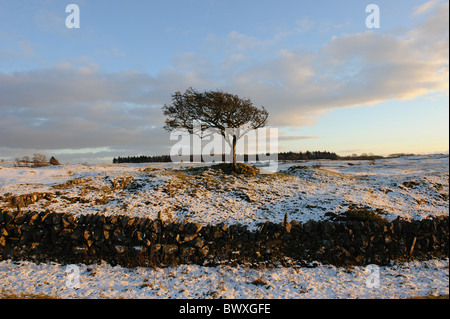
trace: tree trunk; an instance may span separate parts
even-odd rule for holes
[[[236,162],[237,164],[236,155],[236,150],[237,138],[234,134],[233,136],[232,149],[233,162],[233,166],[236,168],[237,167]]]

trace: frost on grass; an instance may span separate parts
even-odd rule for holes
[[[0,271],[3,275],[0,281],[0,296],[16,295],[45,296],[56,298],[184,298],[207,299],[211,298],[244,299],[270,298],[274,299],[367,298],[406,298],[420,296],[437,296],[449,293],[448,282],[448,259],[410,262],[380,267],[380,285],[376,287],[367,286],[368,273],[366,267],[341,268],[314,263],[314,267],[307,268],[297,267],[294,263],[291,267],[255,268],[244,265],[232,266],[203,267],[196,265],[184,265],[166,268],[136,268],[130,269],[117,266],[113,267],[105,263],[98,265],[78,265],[80,275],[78,288],[66,285],[67,279],[66,266],[54,263],[41,263],[4,261],[0,262]]]
[[[207,165],[154,164],[150,165],[69,165],[39,168],[10,167],[3,165],[0,170],[0,208],[15,209],[18,202],[22,209],[38,211],[48,209],[53,212],[80,214],[101,213],[106,215],[121,214],[167,220],[200,222],[204,224],[239,223],[255,229],[257,224],[265,221],[282,222],[287,212],[289,220],[305,221],[350,216],[355,209],[368,215],[376,212],[391,221],[398,216],[408,219],[421,219],[429,216],[448,215],[449,173],[449,156],[432,155],[378,160],[374,163],[363,161],[356,162],[330,161],[280,164],[278,174],[248,177],[225,174]],[[296,267],[254,268],[243,265],[210,267],[187,265],[161,269],[141,268],[130,269],[106,265],[80,265],[80,286],[77,290],[65,286],[66,275],[64,266],[58,264],[0,261],[0,295],[45,296],[64,298],[394,298],[448,294],[448,259],[396,264],[380,268],[380,288],[368,289],[365,283],[367,276],[363,267],[341,268],[317,264],[311,268]]]
[[[278,174],[243,176],[228,174],[216,167],[200,164],[104,165],[69,165],[41,168],[3,167],[0,171],[0,208],[15,209],[15,204],[11,201],[21,196],[26,199],[29,194],[48,194],[24,201],[22,208],[38,211],[48,209],[54,212],[68,212],[76,215],[101,212],[106,215],[119,214],[152,218],[158,217],[168,221],[189,221],[210,224],[226,223],[231,224],[241,223],[256,230],[256,224],[268,221],[282,222],[287,213],[289,220],[305,221],[326,219],[332,216],[342,216],[351,208],[357,206],[381,212],[384,218],[391,220],[398,216],[408,219],[421,219],[431,215],[448,215],[448,197],[449,191],[448,156],[432,155],[378,160],[374,163],[370,161],[360,161],[349,163],[345,161],[328,161],[280,164]]]

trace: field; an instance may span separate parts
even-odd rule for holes
[[[279,164],[278,173],[245,178],[223,174],[219,171],[200,164],[106,165],[69,165],[39,168],[0,167],[0,208],[14,208],[13,197],[19,195],[29,195],[22,206],[29,210],[49,210],[53,212],[68,212],[76,215],[100,212],[105,215],[118,214],[154,218],[161,217],[164,221],[184,220],[209,224],[225,223],[229,225],[237,223],[246,225],[251,229],[266,221],[282,222],[287,212],[289,219],[304,222],[311,219],[320,220],[345,212],[351,204],[375,208],[390,221],[398,217],[420,219],[430,216],[448,214],[449,185],[448,156],[435,155],[431,156],[416,156],[370,161],[312,161],[304,163]]]
[[[390,221],[397,218],[421,220],[428,217],[449,215],[449,155],[422,155],[367,161],[313,161],[298,163],[279,163],[277,173],[248,177],[228,175],[209,165],[202,164],[90,165],[77,164],[36,168],[13,167],[11,162],[0,164],[0,208],[11,210],[19,208],[30,211],[48,210],[59,213],[71,213],[75,215],[98,213],[106,215],[120,214],[161,219],[165,221],[186,221],[207,224],[242,224],[253,230],[266,221],[281,223],[285,218],[301,222],[337,219],[354,207],[363,207]],[[39,264],[6,260],[0,262],[1,273],[5,274],[0,281],[0,294],[41,294],[62,298],[260,298],[396,298],[448,294],[448,260],[414,261],[380,267],[380,287],[366,288],[367,270],[363,267],[341,268],[317,263],[310,267],[299,267],[293,262],[291,267],[268,267],[256,269],[242,265],[236,266],[204,267],[196,265],[184,265],[161,269],[134,268],[129,269],[107,265],[79,265],[81,278],[80,289],[67,288],[65,284],[65,267],[56,263]]]

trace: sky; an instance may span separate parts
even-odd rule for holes
[[[163,128],[165,119],[161,107],[171,103],[171,94],[193,87],[198,90],[221,90],[251,99],[255,107],[265,106],[269,113],[268,127],[279,128],[279,151],[331,151],[341,155],[369,153],[380,154],[449,152],[449,65],[449,3],[441,0],[347,0],[343,1],[253,0],[176,0],[160,1],[128,0],[0,0],[0,158],[8,160],[36,153],[54,156],[64,163],[111,161],[114,156],[169,154],[174,142]],[[80,28],[66,28],[66,18],[72,13],[65,10],[70,3],[79,6]],[[379,28],[369,28],[365,20],[374,13],[365,11],[371,2],[379,7]]]

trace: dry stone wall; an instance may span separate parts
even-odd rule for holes
[[[223,263],[268,263],[281,264],[294,260],[300,263],[309,264],[314,261],[341,266],[347,265],[386,264],[393,260],[440,258],[448,258],[449,246],[448,216],[418,221],[407,221],[398,219],[391,222],[335,221],[309,221],[303,224],[295,221],[276,224],[268,222],[260,225],[260,230],[250,231],[242,225],[211,225],[205,226],[198,223],[175,223],[166,224],[161,221],[123,215],[105,216],[101,214],[85,215],[77,217],[71,214],[62,214],[49,212],[0,211],[0,259],[44,261],[55,261],[63,263],[95,263],[103,260],[109,263],[132,267],[139,266],[165,266],[184,263],[189,264],[212,265]]]

